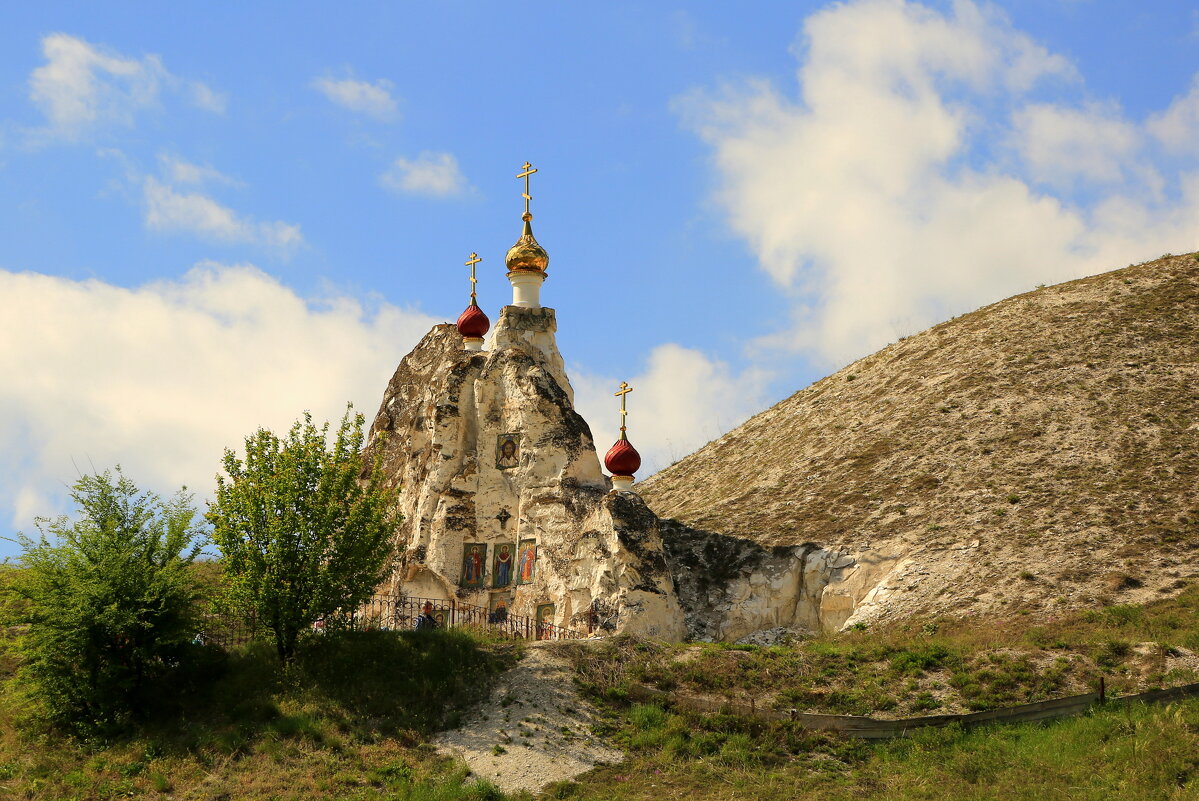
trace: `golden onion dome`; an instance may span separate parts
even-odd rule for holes
[[[532,215],[527,212],[523,215],[524,225],[522,235],[518,240],[508,251],[505,258],[505,262],[509,272],[538,272],[544,274],[548,266],[549,259],[548,252],[535,240],[531,227]]]

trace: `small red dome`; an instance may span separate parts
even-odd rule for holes
[[[458,331],[463,337],[474,338],[482,338],[489,330],[490,322],[485,313],[476,305],[472,303],[459,317],[456,324]]]
[[[628,440],[622,438],[613,445],[605,456],[605,465],[610,473],[619,476],[632,476],[641,467],[641,456]]]

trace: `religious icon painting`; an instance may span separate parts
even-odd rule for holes
[[[521,540],[518,550],[516,584],[527,584],[534,581],[537,551],[536,540]]]
[[[501,588],[509,586],[512,582],[515,573],[516,563],[516,549],[513,543],[501,543],[493,546],[493,555],[492,584],[493,588]]]
[[[539,604],[536,608],[536,615],[535,619],[537,628],[536,637],[539,640],[552,638],[552,627],[555,611],[555,604],[551,603]]]
[[[487,550],[487,543],[466,543],[464,547],[463,562],[460,586],[468,588],[485,588],[485,573]]]
[[[497,436],[496,457],[496,467],[501,470],[514,468],[518,465],[520,453],[520,433],[504,433]]]
[[[437,628],[442,629],[446,628],[447,620],[447,612],[443,609],[437,609],[432,612],[432,616],[437,626]]]
[[[510,606],[512,599],[510,593],[501,593],[493,595],[490,599],[488,620],[492,623],[502,623],[507,621]]]

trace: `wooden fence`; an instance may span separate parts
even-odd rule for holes
[[[973,713],[926,716],[902,719],[877,719],[868,717],[806,713],[790,710],[765,709],[750,705],[676,695],[638,684],[630,688],[630,697],[638,701],[668,704],[680,709],[707,714],[728,713],[768,720],[790,720],[807,729],[838,732],[846,736],[865,739],[882,739],[898,737],[920,728],[945,726],[956,722],[966,727],[990,723],[1020,723],[1073,716],[1083,713],[1098,703],[1167,702],[1199,695],[1199,683],[1119,697],[1105,697],[1102,682],[1099,692],[1090,693]]]

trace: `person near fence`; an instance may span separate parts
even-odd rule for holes
[[[415,629],[420,630],[429,630],[436,629],[438,624],[433,615],[433,608],[431,602],[426,601],[422,609],[422,613],[417,617]]]

